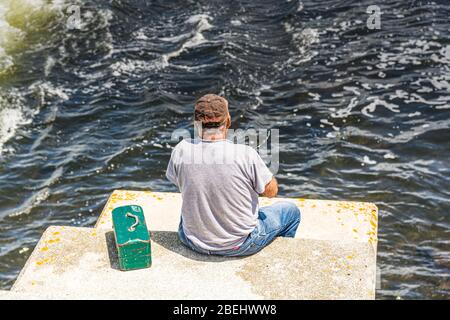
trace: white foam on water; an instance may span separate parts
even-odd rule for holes
[[[241,21],[237,19],[234,19],[230,21],[231,25],[236,26],[241,26],[242,24],[242,22]]]
[[[447,104],[445,100],[427,100],[418,94],[414,93],[412,93],[409,99],[405,99],[405,102],[409,104],[410,103],[418,103],[438,106]]]
[[[149,39],[147,35],[146,36],[144,28],[142,28],[137,31],[133,32],[133,37],[137,40],[147,40]]]
[[[15,135],[16,131],[20,126],[25,124],[29,122],[23,110],[23,103],[18,95],[10,95],[4,94],[3,96],[0,92],[0,157],[7,150],[4,148],[4,144]]]
[[[438,62],[443,64],[450,65],[450,45],[447,45],[447,46],[441,49],[439,53],[440,53],[439,55],[435,54],[432,54],[430,59],[434,61],[434,62]]]
[[[385,159],[395,159],[397,158],[394,154],[390,153],[386,153],[384,156]]]
[[[199,14],[189,17],[186,21],[187,24],[195,25],[195,29],[191,32],[172,37],[166,37],[159,39],[168,42],[177,42],[182,39],[186,39],[186,40],[179,49],[162,55],[161,59],[158,61],[157,66],[159,68],[164,68],[168,66],[171,59],[177,57],[187,49],[195,47],[207,41],[203,35],[203,32],[212,28],[213,27],[209,22],[210,17],[206,14]]]
[[[352,92],[354,94],[358,96],[361,94],[358,90],[358,88],[356,87],[349,86],[345,86],[342,88],[346,91]]]
[[[323,124],[331,126],[334,126],[334,123],[331,122],[327,119],[320,119],[320,122]]]
[[[22,31],[10,25],[7,20],[6,16],[8,12],[8,8],[3,1],[0,4],[0,72],[8,69],[14,65],[12,56],[7,53],[8,49],[13,45],[13,41],[17,41],[23,38],[24,35]]]
[[[113,70],[112,75],[116,77],[123,75],[132,76],[135,72],[137,70],[145,70],[149,69],[150,64],[148,62],[140,60],[136,60],[124,59],[126,60],[114,62],[110,67]]]
[[[372,113],[376,110],[377,106],[382,106],[393,112],[397,113],[401,112],[399,110],[399,106],[395,104],[391,103],[389,103],[381,99],[373,97],[369,97],[368,100],[374,100],[373,102],[363,108],[361,111],[362,114],[368,117],[373,117]]]
[[[50,19],[58,19],[62,17],[67,6],[78,2],[78,0],[72,0],[69,4],[64,0],[0,0],[0,77],[7,75],[12,71],[15,64],[15,55],[21,51],[28,50],[26,40],[28,36],[36,32],[42,32],[41,26],[45,25]],[[50,84],[39,81],[24,89],[18,90],[16,89],[0,90],[0,157],[6,153],[15,151],[10,147],[6,147],[8,141],[14,138],[19,128],[30,123],[39,111],[39,107],[44,104],[47,98],[56,98],[64,100],[68,99],[67,95],[61,88],[55,88]],[[40,100],[39,105],[35,108],[30,108],[25,102],[25,95],[34,92],[37,94]],[[49,56],[46,61],[43,72],[45,76],[49,76],[53,67],[57,62],[54,57]],[[36,46],[40,46],[39,42]]]
[[[38,94],[39,94],[40,98],[41,98],[40,105],[44,104],[47,98],[51,99],[56,98],[60,100],[60,101],[64,101],[69,99],[68,95],[64,89],[59,87],[54,87],[51,83],[47,82],[42,82],[38,81],[29,86],[29,88]],[[35,114],[40,110],[37,110],[33,113]]]
[[[48,77],[52,69],[56,63],[56,61],[52,56],[48,56],[44,67],[44,73],[46,77]]]
[[[355,107],[357,106],[358,102],[357,98],[355,97],[351,99],[351,100],[347,107],[340,109],[335,112],[331,114],[331,117],[336,118],[345,118],[350,115]]]
[[[287,34],[291,34],[293,42],[295,46],[299,53],[299,56],[294,59],[292,58],[288,59],[288,63],[292,63],[295,65],[303,63],[309,61],[319,53],[316,51],[311,51],[310,49],[313,44],[320,42],[319,33],[318,29],[308,28],[300,29],[295,27],[288,23],[284,23],[284,28]]]
[[[373,160],[372,160],[366,155],[365,155],[362,160],[362,161],[361,165],[364,166],[366,164],[373,165],[377,163],[377,161]]]
[[[319,101],[321,97],[320,94],[316,93],[308,92],[308,95],[312,97],[314,101]]]
[[[19,126],[25,122],[23,114],[21,110],[19,109],[5,108],[7,109],[0,110],[0,155],[5,151],[3,147],[4,143],[8,141],[12,137],[14,136],[16,130]]]
[[[19,207],[19,209],[14,212],[9,214],[9,217],[16,217],[25,214],[29,214],[33,208],[37,206],[47,199],[50,195],[49,188],[45,188],[39,191],[26,201],[23,205]]]
[[[422,115],[421,114],[421,112],[417,112],[419,111],[413,113],[409,113],[408,116],[409,117],[414,117]]]
[[[65,4],[65,0],[56,0],[52,1],[42,0],[0,0],[0,75],[14,66],[14,51],[24,47],[25,45],[24,40],[27,34],[34,32],[37,29],[34,24],[39,25],[46,21],[51,17],[60,13]]]
[[[5,147],[5,144],[12,139],[20,128],[31,123],[33,119],[40,111],[40,107],[44,105],[47,101],[56,99],[60,101],[64,101],[70,98],[63,88],[55,87],[50,83],[39,81],[32,84],[27,88],[25,93],[29,94],[33,93],[38,99],[38,105],[34,108],[29,108],[26,104],[24,98],[24,92],[17,89],[11,89],[8,91],[0,91],[0,157],[7,152],[13,152],[13,149]]]

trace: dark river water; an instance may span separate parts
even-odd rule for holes
[[[160,1],[88,1],[0,0],[0,288],[10,288],[43,232],[50,225],[93,226],[111,191],[120,188],[163,191],[178,191],[165,178],[165,170],[173,145],[170,138],[175,129],[192,127],[193,102],[207,91],[222,94],[229,99],[234,128],[276,128],[280,130],[280,167],[277,175],[282,196],[376,202],[380,210],[378,260],[381,282],[376,297],[383,299],[450,299],[450,3],[446,1],[393,0],[377,2],[381,10],[380,29],[369,29],[367,8],[375,1],[299,1],[295,0],[209,1],[168,0]],[[73,29],[72,11],[66,11],[70,3],[80,7],[80,24]]]

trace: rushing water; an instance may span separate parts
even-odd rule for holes
[[[10,287],[46,227],[50,225],[93,226],[111,190],[119,188],[177,191],[163,176],[173,143],[169,139],[174,129],[191,127],[193,103],[203,92],[221,93],[229,98],[234,128],[276,128],[280,130],[281,162],[278,174],[281,195],[310,198],[373,201],[380,209],[378,266],[381,274],[381,287],[377,292],[378,298],[450,298],[450,292],[450,168],[450,3],[446,1],[395,0],[377,1],[381,9],[381,29],[368,29],[366,8],[375,1],[318,1],[277,0],[239,1],[137,0],[93,1],[0,0],[0,289]],[[70,29],[68,7],[72,4],[80,5],[80,29]]]

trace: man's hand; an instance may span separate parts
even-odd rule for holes
[[[260,195],[263,196],[271,198],[277,196],[278,190],[278,185],[276,180],[275,177],[272,177],[272,179],[265,187],[265,191]]]

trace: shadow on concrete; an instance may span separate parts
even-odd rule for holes
[[[177,232],[163,231],[151,231],[151,240],[156,243],[168,250],[169,250],[186,258],[197,261],[208,262],[221,262],[245,258],[246,257],[226,257],[222,256],[201,254],[196,252],[191,249],[186,247],[179,239]]]
[[[198,253],[183,245],[178,236],[177,232],[163,231],[150,231],[151,241],[175,253],[192,260],[206,262],[221,262],[245,258],[246,257],[228,257],[213,255],[209,255]],[[116,270],[120,270],[119,265],[119,259],[113,230],[105,233],[105,235],[109,259],[111,268]]]
[[[109,260],[110,262],[111,268],[116,270],[120,270],[119,265],[119,259],[113,230],[105,233],[106,242],[107,246]]]

